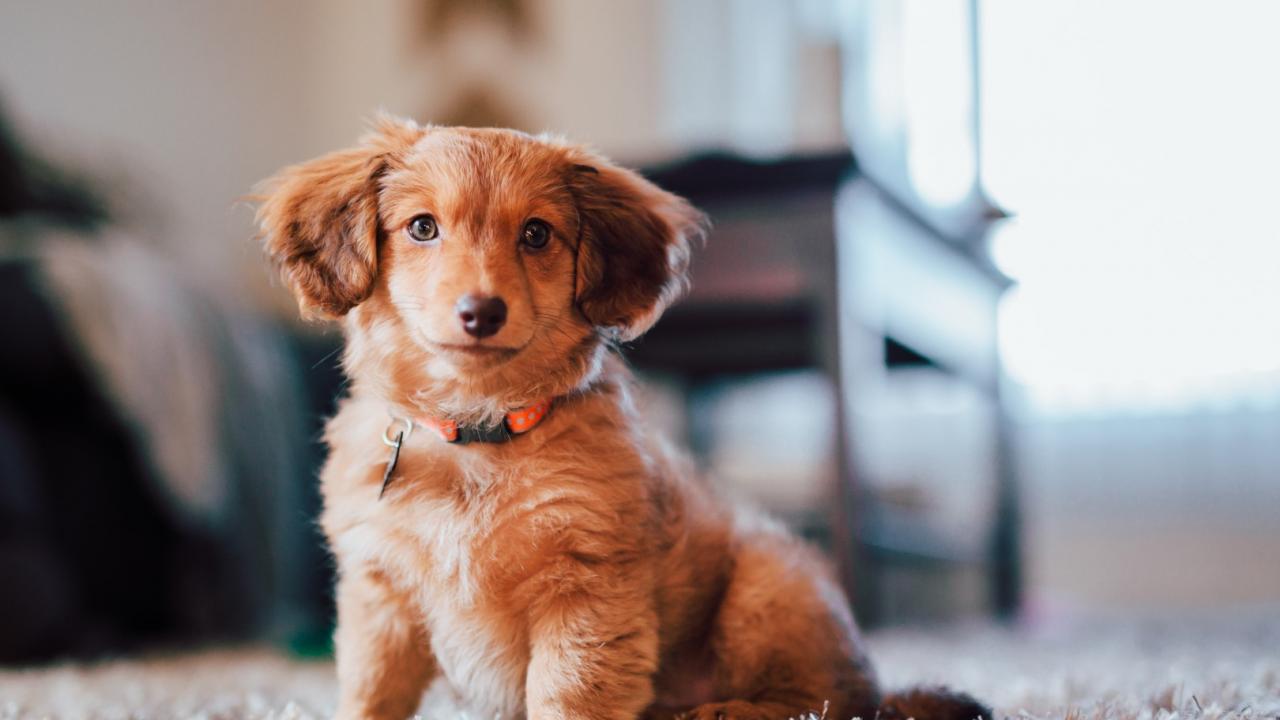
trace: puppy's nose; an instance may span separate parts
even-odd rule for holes
[[[459,299],[455,307],[456,311],[465,331],[469,334],[480,339],[494,335],[504,325],[507,315],[507,306],[500,297],[487,297],[469,294]]]

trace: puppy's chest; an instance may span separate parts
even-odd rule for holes
[[[397,496],[391,493],[366,510],[365,517],[332,539],[344,568],[363,565],[378,568],[409,599],[426,629],[439,667],[460,704],[481,717],[518,717],[523,703],[523,680],[528,661],[526,614],[513,600],[508,577],[511,568],[522,565],[521,550],[529,541],[517,542],[514,538],[528,533],[509,520],[499,529],[500,515],[490,503],[451,497],[414,497],[406,491]],[[498,543],[494,531],[508,534],[513,540]]]
[[[447,681],[466,706],[482,717],[517,717],[523,704],[524,680],[529,659],[529,606],[548,570],[574,544],[566,538],[582,518],[608,514],[613,502],[602,497],[599,485],[579,480],[587,473],[570,462],[556,464],[557,473],[513,464],[464,468],[406,452],[398,476],[380,501],[372,472],[345,498],[349,503],[329,503],[331,541],[344,567],[363,564],[379,567],[415,604],[429,633],[432,650]],[[564,483],[564,476],[580,479]]]
[[[536,550],[546,544],[536,521],[511,509],[520,501],[506,496],[513,493],[478,492],[471,496],[459,493],[441,497],[412,497],[399,500],[392,498],[377,510],[379,516],[372,524],[381,550],[375,558],[390,562],[396,575],[419,596],[425,607],[443,606],[467,609],[478,609],[497,604],[510,606],[507,589],[525,579],[522,575],[535,573],[539,564],[533,562]]]

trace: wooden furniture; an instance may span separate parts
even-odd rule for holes
[[[804,369],[817,370],[830,380],[838,410],[826,425],[836,447],[828,502],[810,515],[790,518],[807,535],[827,545],[839,561],[843,579],[864,623],[933,619],[974,611],[1008,613],[1017,603],[1016,496],[1008,463],[1007,426],[1000,401],[995,339],[995,305],[1006,283],[977,256],[961,251],[860,174],[851,155],[829,155],[764,163],[725,156],[706,156],[646,173],[657,183],[688,198],[711,215],[714,226],[706,247],[695,256],[693,293],[625,353],[637,369],[676,379],[690,419],[687,441],[696,452],[706,452],[708,428],[699,426],[701,389],[763,374]],[[872,439],[884,436],[875,408],[893,407],[903,375],[938,376],[932,383],[950,394],[949,382],[976,399],[972,406],[989,421],[988,452],[956,470],[983,500],[984,513],[973,513],[965,543],[926,512],[910,512],[910,478],[903,484]],[[969,607],[948,606],[957,589],[927,579],[960,573],[981,585]],[[938,596],[944,601],[899,613],[893,607],[912,607],[903,594]],[[934,447],[918,447],[921,456],[938,450]],[[902,577],[926,577],[902,584]]]

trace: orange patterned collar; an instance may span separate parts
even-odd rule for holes
[[[545,399],[530,406],[508,412],[500,425],[489,427],[460,425],[452,420],[421,416],[414,419],[415,424],[433,430],[446,442],[458,444],[466,444],[474,442],[499,443],[508,441],[514,436],[528,432],[538,425],[549,413],[552,403],[552,399]]]
[[[419,426],[433,430],[443,441],[454,444],[466,444],[474,442],[496,443],[505,442],[536,427],[549,413],[553,400],[548,398],[528,407],[506,413],[502,424],[492,427],[459,425],[456,421],[422,416],[410,420],[393,418],[391,426],[383,433],[382,440],[391,450],[385,468],[378,499],[383,497],[393,478],[403,443],[414,428]],[[391,434],[398,425],[403,425],[393,438]]]

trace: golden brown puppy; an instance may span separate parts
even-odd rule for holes
[[[663,717],[774,719],[827,708],[827,718],[873,717],[881,700],[845,599],[819,556],[767,519],[719,501],[670,452],[640,432],[629,396],[629,376],[611,345],[644,333],[683,288],[691,244],[705,220],[691,205],[583,148],[507,130],[425,127],[384,117],[357,147],[284,170],[266,185],[258,215],[266,246],[307,315],[342,319],[347,341],[344,364],[352,385],[325,434],[331,452],[323,473],[323,526],[339,565],[337,651],[340,718],[404,718],[413,713],[428,682],[442,678],[476,717],[553,719]],[[985,711],[964,701],[940,705],[933,716],[967,720]]]

